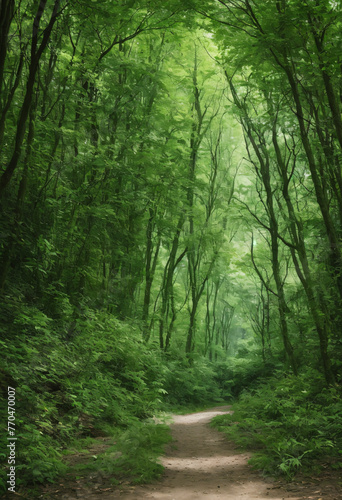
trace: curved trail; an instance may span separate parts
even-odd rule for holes
[[[162,478],[158,481],[138,487],[123,485],[119,488],[111,484],[109,478],[99,473],[78,478],[72,475],[69,479],[65,478],[59,484],[47,485],[41,488],[40,499],[46,500],[215,500],[342,500],[340,477],[338,473],[325,472],[318,477],[311,477],[309,480],[302,478],[294,483],[281,485],[274,481],[265,480],[247,465],[249,454],[238,452],[234,444],[226,440],[225,435],[208,426],[211,419],[217,415],[230,412],[230,406],[224,406],[184,416],[174,415],[171,428],[174,441],[169,445],[161,461],[165,468]],[[72,458],[74,463],[89,459],[89,453],[84,456],[80,453]],[[108,446],[100,441],[96,453]]]
[[[161,480],[148,485],[133,488],[105,496],[100,495],[102,500],[110,500],[118,498],[124,500],[214,500],[247,500],[251,499],[267,500],[281,500],[285,499],[298,500],[305,497],[294,496],[272,483],[268,483],[247,466],[248,455],[237,452],[235,447],[232,443],[227,441],[223,434],[214,429],[210,428],[208,424],[214,416],[224,413],[228,413],[230,407],[226,406],[211,409],[203,412],[182,416],[178,415],[173,417],[172,434],[175,441],[170,446],[161,461],[165,467],[165,472]]]

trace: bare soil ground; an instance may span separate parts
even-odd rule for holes
[[[259,473],[252,470],[247,463],[249,455],[238,451],[233,443],[227,441],[224,435],[208,425],[211,419],[217,415],[230,412],[229,406],[225,406],[187,415],[175,415],[171,427],[174,441],[167,449],[161,461],[165,468],[162,479],[151,484],[136,487],[126,484],[112,486],[109,479],[98,474],[77,480],[64,482],[58,486],[46,488],[40,497],[45,500],[55,499],[68,500],[82,499],[87,500],[197,500],[304,500],[342,500],[342,491],[338,484],[338,478],[336,474],[327,473],[316,478],[299,480],[294,483],[288,484],[272,480],[265,480]],[[80,455],[78,460],[85,460]],[[102,442],[99,447],[106,445]]]

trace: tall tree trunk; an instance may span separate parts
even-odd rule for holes
[[[175,269],[179,262],[185,255],[185,250],[176,261],[176,259],[179,243],[180,234],[184,224],[185,220],[183,212],[179,217],[175,234],[173,238],[172,245],[169,258],[164,270],[162,289],[162,303],[159,322],[159,341],[161,349],[166,349],[170,346],[171,332],[167,339],[166,345],[164,347],[164,336],[165,322],[167,322],[167,318],[166,314],[169,301],[173,294],[173,278]]]
[[[8,44],[8,40],[9,32],[12,20],[15,7],[15,0],[2,0],[0,3],[0,96],[2,92],[4,73],[4,69],[6,60]]]
[[[145,286],[143,306],[142,316],[143,328],[143,337],[146,342],[148,342],[150,336],[149,327],[149,311],[151,299],[151,290],[156,268],[161,241],[160,235],[158,238],[155,251],[153,247],[153,231],[155,223],[155,212],[153,208],[149,208],[149,218],[146,231],[146,246],[145,269]]]
[[[254,126],[243,103],[241,103],[235,88],[231,79],[229,79],[230,88],[233,96],[234,101],[241,113],[241,120],[244,130],[246,141],[249,141],[257,158],[258,162],[253,162],[257,175],[261,180],[266,193],[266,199],[265,206],[267,213],[269,224],[268,229],[271,239],[271,257],[273,276],[276,288],[280,326],[280,331],[284,347],[286,353],[294,374],[298,375],[298,369],[293,347],[289,336],[286,316],[288,309],[285,296],[284,288],[284,284],[281,278],[279,258],[279,243],[278,238],[279,234],[277,217],[274,209],[273,192],[271,184],[269,155],[262,138],[258,135],[258,131],[255,131]],[[253,261],[253,243],[252,241],[251,254]],[[256,143],[255,137],[259,138],[259,144]]]
[[[325,378],[328,384],[335,384],[335,379],[331,367],[330,358],[328,352],[328,333],[326,329],[326,323],[322,318],[321,307],[315,296],[313,282],[307,256],[302,224],[298,219],[289,192],[290,179],[288,176],[287,168],[282,156],[278,141],[276,123],[274,120],[272,135],[272,140],[276,154],[278,166],[282,180],[282,193],[286,203],[290,223],[289,228],[290,232],[295,248],[290,247],[290,250],[297,274],[301,282],[307,297],[310,312],[314,322],[319,339],[320,347],[320,351]],[[300,260],[302,268],[301,270],[297,257],[297,253]]]
[[[28,136],[27,140],[24,167],[19,185],[14,216],[14,224],[12,229],[12,233],[9,238],[9,240],[4,250],[0,275],[0,290],[3,290],[5,285],[10,267],[13,260],[13,253],[16,243],[20,238],[21,225],[23,204],[27,188],[29,170],[31,166],[31,161],[32,147],[35,129],[34,128],[34,114],[31,109]]]
[[[49,22],[43,33],[42,41],[38,48],[38,39],[40,22],[46,6],[47,0],[41,0],[38,7],[37,13],[33,22],[32,32],[31,53],[29,68],[29,72],[26,87],[25,97],[20,111],[17,126],[14,149],[12,156],[0,178],[0,198],[4,190],[10,181],[16,169],[21,156],[22,147],[24,140],[27,120],[29,115],[34,93],[34,89],[36,74],[38,70],[39,61],[48,43],[54,25],[57,19],[60,0],[55,0],[52,14]]]

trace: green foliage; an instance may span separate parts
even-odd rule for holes
[[[269,362],[265,363],[260,357],[256,357],[249,354],[249,357],[245,358],[228,358],[226,362],[215,363],[213,367],[215,371],[215,379],[221,389],[223,398],[237,398],[245,389],[251,389],[259,384],[261,379],[262,380],[272,376],[276,368],[275,362]]]
[[[76,470],[80,471],[89,470],[98,470],[115,482],[129,481],[134,484],[140,484],[149,482],[160,477],[164,467],[159,463],[158,458],[163,454],[165,445],[171,440],[170,431],[169,427],[165,425],[146,420],[143,422],[136,422],[129,427],[126,431],[120,433],[116,440],[115,445],[111,447],[103,454],[93,457],[96,460],[81,466],[76,466]]]
[[[166,392],[165,399],[167,403],[174,407],[185,405],[205,405],[208,403],[217,403],[223,401],[220,389],[215,378],[215,372],[214,367],[208,364],[205,359],[198,358],[190,367],[187,360],[179,360],[169,361],[164,368],[163,372],[164,382],[164,388]]]
[[[289,479],[300,469],[308,470],[319,461],[333,461],[338,465],[342,450],[342,405],[339,392],[336,388],[324,388],[324,381],[319,373],[312,370],[305,373],[299,377],[293,377],[281,375],[261,384],[255,390],[242,392],[238,402],[233,405],[234,414],[215,417],[213,424],[242,446],[255,452],[251,460],[251,464],[267,473],[284,475]]]
[[[131,426],[120,438],[118,442],[118,447],[122,454],[117,460],[114,472],[136,484],[149,482],[160,477],[163,470],[162,465],[158,462],[158,458],[163,454],[165,444],[171,441],[170,428],[166,425],[150,423],[147,422],[142,424],[138,423]]]
[[[41,483],[52,480],[66,469],[61,460],[61,451],[75,435],[95,435],[109,426],[128,426],[153,415],[160,406],[161,382],[159,378],[160,362],[157,355],[150,351],[140,340],[141,334],[132,325],[120,323],[111,316],[85,308],[81,317],[77,319],[72,341],[66,342],[63,334],[58,331],[58,323],[33,308],[31,316],[29,306],[22,307],[23,313],[18,316],[21,322],[22,334],[14,339],[1,342],[7,353],[3,371],[4,380],[16,388],[17,437],[21,444],[17,451],[18,484]],[[40,317],[41,330],[31,330],[33,316],[35,325]],[[2,449],[6,449],[6,432],[1,437]],[[2,410],[5,415],[5,397],[2,401]]]
[[[341,16],[336,3],[289,1],[285,10],[280,2],[187,1],[155,2],[58,2],[58,16],[52,15],[53,3],[46,2],[36,17],[36,2],[22,0],[16,10],[10,0],[5,1],[0,66],[0,287],[1,409],[6,413],[6,385],[17,387],[18,484],[50,482],[64,470],[60,455],[73,439],[128,427],[142,434],[138,443],[128,429],[124,439],[149,464],[146,450],[159,440],[152,427],[140,424],[164,406],[198,406],[242,396],[235,414],[241,418],[239,438],[271,451],[255,457],[255,462],[289,476],[309,461],[341,449],[339,433],[331,414],[340,422],[340,401],[332,386],[341,381],[342,274],[340,149],[342,144],[340,51],[341,41]],[[151,477],[161,469],[152,460],[149,473],[133,473],[134,480]],[[308,379],[287,377],[297,363]],[[271,375],[282,373],[286,379],[274,381]],[[6,435],[0,435],[0,445],[6,446]],[[324,382],[313,369],[325,374]]]

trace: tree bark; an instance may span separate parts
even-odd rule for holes
[[[39,25],[46,6],[47,0],[41,0],[33,24],[32,30],[31,53],[28,78],[26,85],[26,90],[24,100],[20,112],[17,127],[13,154],[8,164],[0,178],[0,198],[3,194],[3,192],[11,180],[20,159],[25,135],[27,120],[29,115],[34,93],[34,88],[36,75],[40,58],[46,47],[49,40],[54,25],[57,19],[60,0],[55,0],[52,14],[49,22],[44,31],[42,41],[38,49],[37,46]]]

